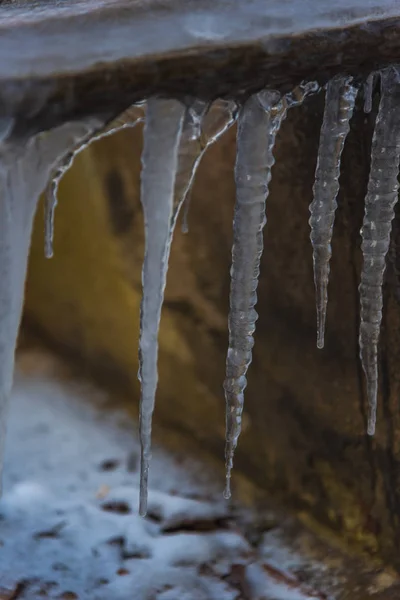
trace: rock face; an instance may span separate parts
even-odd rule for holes
[[[398,357],[400,351],[399,266],[393,244],[386,278],[384,323],[381,335],[380,374],[381,386],[376,437],[366,437],[366,412],[363,376],[358,358],[359,284],[361,262],[360,231],[368,173],[374,111],[366,117],[358,108],[345,146],[333,244],[325,350],[317,350],[314,290],[308,220],[324,99],[320,94],[290,112],[278,137],[269,199],[257,310],[260,315],[245,401],[245,416],[235,466],[285,503],[341,533],[346,539],[400,567],[398,553],[400,496],[399,490],[400,431]],[[94,144],[80,156],[61,184],[55,231],[55,258],[44,260],[42,210],[37,214],[26,293],[25,321],[74,358],[78,365],[123,391],[133,399],[138,399],[137,366],[138,327],[143,249],[143,225],[139,196],[141,132],[139,127]],[[194,185],[189,218],[189,235],[177,233],[173,243],[160,338],[159,387],[155,417],[157,421],[189,432],[212,452],[223,456],[224,416],[223,382],[227,344],[227,319],[234,191],[235,130],[231,130],[205,156]],[[394,223],[394,240],[400,237],[400,227]]]

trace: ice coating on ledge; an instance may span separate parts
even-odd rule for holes
[[[32,3],[12,2],[0,7],[0,56],[8,56],[0,64],[0,79],[28,79],[83,72],[101,63],[105,66],[119,61],[166,55],[171,52],[206,49],[224,47],[229,44],[274,45],[274,36],[292,36],[321,29],[328,30],[398,16],[399,6],[396,0],[338,0],[334,3],[329,0],[269,0],[266,7],[265,0],[248,0],[234,3],[218,0],[167,2],[167,7],[155,0],[149,0],[144,11],[141,2],[129,2],[122,0],[76,0],[66,6],[60,2],[43,0]],[[62,52],[54,52],[61,44]]]

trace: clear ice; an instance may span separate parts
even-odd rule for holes
[[[141,199],[144,213],[145,233],[145,253],[142,277],[143,289],[143,297],[141,306],[139,352],[139,378],[141,385],[140,420],[139,424],[141,448],[140,498],[139,513],[145,515],[147,510],[148,476],[151,453],[151,437],[152,421],[158,377],[157,369],[158,349],[158,333],[165,288],[171,240],[171,227],[174,211],[175,185],[178,167],[179,147],[185,111],[185,107],[178,101],[153,98],[148,101],[144,135],[144,147],[142,156]]]
[[[398,198],[398,175],[400,156],[400,69],[393,67],[381,71],[381,98],[372,141],[371,163],[367,194],[365,200],[365,208],[363,224],[361,232],[362,236],[363,265],[359,289],[360,297],[361,318],[359,338],[360,356],[366,379],[368,406],[368,434],[373,435],[375,431],[378,385],[378,371],[377,354],[383,303],[382,287],[390,238],[392,220],[394,216],[394,208]]]
[[[231,494],[230,483],[234,452],[240,435],[242,414],[244,402],[244,393],[247,383],[246,374],[252,359],[255,325],[258,316],[255,307],[257,300],[257,289],[261,257],[263,249],[263,229],[266,222],[265,210],[271,171],[274,162],[273,151],[276,135],[288,109],[301,103],[306,95],[317,91],[318,85],[313,82],[300,85],[282,99],[276,91],[264,91],[249,98],[239,112],[237,139],[237,151],[235,171],[236,191],[236,202],[234,215],[230,301],[230,309],[228,321],[229,339],[224,386],[226,403],[226,484],[223,496],[228,500]]]
[[[58,189],[62,178],[72,165],[77,155],[93,142],[102,138],[113,134],[121,129],[134,126],[144,120],[145,108],[145,104],[140,104],[132,106],[105,126],[105,122],[98,119],[88,119],[86,123],[82,123],[82,132],[71,145],[71,149],[67,152],[59,159],[52,172],[44,193],[45,207],[45,254],[46,258],[53,258],[54,224],[55,211],[58,200]]]
[[[272,152],[276,134],[283,116],[282,110],[278,107],[274,116],[271,109],[279,103],[279,95],[275,92],[264,92],[249,98],[240,111],[238,119],[237,151],[235,171],[236,191],[236,202],[233,226],[234,236],[232,255],[229,325],[229,344],[224,385],[226,404],[226,484],[223,496],[228,499],[231,495],[230,482],[234,453],[240,433],[244,398],[244,390],[247,384],[246,373],[251,361],[254,342],[253,335],[258,316],[254,308],[257,300],[256,291],[258,281],[260,261],[263,248],[263,229],[266,222],[265,209],[268,186],[274,161]],[[259,100],[263,94],[263,105]]]
[[[339,181],[341,157],[346,137],[349,131],[349,123],[352,116],[357,93],[357,89],[352,83],[352,77],[336,77],[327,84],[326,91],[324,116],[320,136],[317,164],[313,189],[314,197],[310,207],[310,215],[311,239],[313,250],[313,260],[317,315],[317,348],[323,348],[328,297],[327,292],[330,268],[329,264],[331,256],[331,244],[339,187]]]

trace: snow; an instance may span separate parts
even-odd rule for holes
[[[135,424],[120,409],[110,410],[110,397],[86,384],[78,384],[44,373],[26,373],[18,373],[12,396],[7,440],[3,498],[0,502],[0,590],[14,590],[20,582],[22,600],[41,598],[75,598],[89,600],[177,600],[240,600],[240,587],[232,580],[232,573],[241,565],[256,591],[252,599],[305,600],[313,597],[277,581],[261,568],[255,552],[234,517],[229,505],[222,499],[220,487],[212,468],[188,457],[178,456],[155,443],[147,519],[138,516],[139,474],[137,469],[132,472],[133,457],[139,457],[140,446]],[[263,578],[265,590],[260,594],[259,585]]]

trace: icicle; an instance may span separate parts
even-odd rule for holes
[[[152,420],[158,376],[157,370],[158,345],[157,340],[166,280],[170,247],[176,172],[178,167],[178,154],[180,137],[185,109],[183,105],[174,100],[150,99],[148,105],[144,136],[144,146],[142,158],[141,197],[144,212],[145,230],[145,255],[143,269],[143,296],[141,310],[139,352],[139,377],[141,384],[140,423],[141,458],[140,495],[139,513],[145,516],[147,509],[147,497],[149,462],[151,457],[151,436]]]
[[[224,493],[225,499],[230,497],[230,482],[234,452],[240,432],[245,388],[247,383],[246,373],[252,359],[253,335],[258,316],[254,308],[257,299],[256,290],[258,281],[260,260],[263,248],[263,238],[262,231],[266,221],[265,206],[272,166],[274,162],[272,153],[276,135],[285,112],[282,101],[278,105],[279,95],[275,92],[262,92],[263,106],[260,102],[261,94],[250,97],[239,113],[235,175],[237,195],[234,220],[234,239],[232,253],[231,284],[229,324],[229,345],[224,386],[226,401],[226,485]]]
[[[42,133],[27,141],[14,141],[7,139],[12,127],[3,129],[2,122],[0,137],[0,277],[1,281],[0,292],[0,474],[2,469],[6,417],[13,376],[14,354],[23,304],[25,279],[33,220],[39,196],[45,186],[54,165],[58,160],[81,134],[83,125],[79,123],[67,124],[49,132]]]
[[[368,77],[364,85],[364,112],[368,114],[371,112],[372,108],[373,92],[375,81],[375,73],[371,73]]]
[[[265,91],[251,97],[242,108],[239,115],[237,139],[237,153],[235,170],[236,192],[236,202],[234,218],[234,237],[232,255],[229,325],[229,345],[226,366],[226,378],[224,384],[226,403],[226,485],[223,496],[227,499],[231,496],[230,483],[234,453],[240,433],[244,398],[244,391],[247,384],[246,374],[252,358],[253,336],[258,315],[255,309],[260,261],[263,248],[263,229],[266,222],[265,209],[272,166],[274,162],[273,151],[276,135],[289,107],[300,105],[305,96],[316,91],[318,87],[315,82],[303,84],[280,100],[277,92]]]
[[[361,360],[366,379],[369,414],[368,419],[368,434],[373,435],[375,431],[378,384],[378,376],[377,353],[383,303],[382,288],[386,256],[389,246],[392,220],[394,216],[394,208],[398,198],[398,175],[400,156],[400,68],[391,67],[381,72],[381,99],[372,142],[371,163],[367,194],[365,200],[365,213],[361,232],[362,236],[363,266],[360,287],[361,320],[359,340]]]
[[[53,258],[53,252],[54,224],[54,218],[58,195],[58,189],[62,178],[72,165],[77,155],[95,141],[113,134],[121,129],[135,126],[140,122],[144,120],[145,108],[144,102],[141,104],[132,106],[112,121],[105,127],[105,122],[97,119],[92,119],[86,123],[86,130],[75,143],[71,150],[61,157],[54,169],[51,175],[45,191],[45,254],[46,258]]]
[[[317,347],[321,349],[324,345],[325,324],[328,298],[327,291],[330,267],[329,263],[331,256],[331,242],[337,202],[336,200],[339,188],[340,163],[345,140],[349,130],[349,123],[353,112],[357,90],[351,83],[352,77],[336,77],[327,84],[325,102],[325,109],[321,131],[314,187],[313,186],[314,198],[310,206],[310,213],[311,239],[313,251],[314,278],[316,294],[317,320]]]
[[[198,122],[200,128],[196,131],[199,135],[197,148],[198,154],[196,161],[193,164],[192,175],[189,181],[182,199],[184,203],[184,210],[182,222],[182,233],[188,233],[188,216],[190,205],[191,191],[195,175],[202,158],[209,146],[218,140],[232,125],[235,122],[237,114],[237,106],[234,101],[216,100],[211,106],[207,107],[203,105],[207,110],[206,114],[202,113],[202,117]]]

